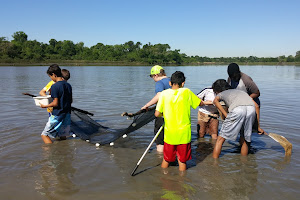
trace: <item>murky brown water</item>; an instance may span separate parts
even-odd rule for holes
[[[238,142],[226,142],[219,160],[215,161],[212,157],[213,144],[209,137],[199,141],[195,141],[196,126],[194,124],[193,133],[192,160],[188,162],[188,170],[183,174],[179,174],[177,166],[172,166],[164,171],[159,167],[163,156],[156,153],[153,147],[145,157],[137,171],[137,175],[133,177],[129,175],[153,137],[153,122],[147,125],[141,129],[131,134],[127,138],[116,141],[114,147],[107,146],[97,147],[79,139],[74,138],[63,141],[58,141],[51,145],[44,145],[40,136],[47,120],[47,112],[35,106],[33,100],[29,97],[21,95],[22,91],[36,94],[50,80],[46,74],[47,67],[0,67],[1,87],[0,112],[0,199],[167,199],[298,199],[300,183],[299,167],[300,123],[299,117],[300,79],[300,67],[290,66],[241,66],[241,70],[252,77],[260,88],[262,105],[261,116],[261,124],[266,131],[284,135],[293,145],[293,155],[289,158],[284,157],[284,149],[269,137],[253,134],[251,152],[247,158],[241,158],[238,152]],[[95,114],[93,118],[102,124],[111,128],[124,128],[131,122],[120,116],[123,111],[135,112],[154,96],[154,83],[147,75],[151,67],[65,67],[71,71],[71,78],[69,82],[73,85],[74,101],[73,106],[90,111]],[[226,78],[226,66],[202,66],[200,67],[165,67],[168,75],[177,70],[183,71],[187,77],[186,86],[196,93],[219,78]],[[192,123],[196,124],[196,109],[192,116]]]

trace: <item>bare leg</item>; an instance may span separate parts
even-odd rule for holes
[[[248,144],[247,143],[243,137],[241,137],[240,142],[241,143],[242,143],[241,151],[241,155],[243,156],[247,156],[248,154],[248,149],[249,151]]]
[[[158,144],[157,146],[156,144],[157,150],[157,152],[162,153],[163,153],[164,145],[162,145]]]
[[[200,127],[199,132],[199,137],[202,138],[205,136],[206,131],[207,123],[199,120],[198,123]]]
[[[217,139],[218,135],[218,127],[219,123],[217,119],[210,119],[209,125],[209,129],[212,139]]]
[[[179,166],[179,171],[185,171],[186,169],[186,163],[179,162],[181,161],[178,159],[177,158]]]
[[[163,168],[168,168],[169,164],[170,163],[164,160],[166,159],[163,159],[161,166]]]
[[[225,138],[224,138],[220,136],[218,136],[213,152],[213,158],[219,158],[219,156],[221,152],[222,146],[225,141]]]
[[[42,138],[45,144],[49,144],[53,143],[49,136],[41,135]]]

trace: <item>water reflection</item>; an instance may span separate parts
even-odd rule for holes
[[[159,199],[174,200],[189,199],[190,196],[194,193],[195,193],[195,188],[189,185],[185,178],[183,174],[178,175],[170,174],[167,171],[163,170],[164,175],[160,177],[161,184],[162,188],[162,194],[161,194]]]
[[[230,156],[225,160],[221,159],[217,160],[211,160],[211,170],[214,172],[211,177],[203,177],[203,184],[202,189],[210,194],[212,199],[249,199],[249,195],[255,192],[257,186],[258,178],[258,168],[257,163],[255,157],[249,157],[237,156],[232,157]]]
[[[71,179],[74,175],[76,173],[76,169],[72,167],[73,159],[74,149],[72,149],[68,142],[60,142],[59,144],[55,143],[51,145],[43,145],[42,149],[43,153],[43,163],[39,171],[40,176],[41,180],[36,182],[36,190],[41,194],[51,200],[62,199],[67,196],[71,196],[75,194],[79,191],[79,188],[73,183]]]

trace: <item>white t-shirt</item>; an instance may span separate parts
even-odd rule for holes
[[[212,101],[212,103],[215,97],[215,92],[214,94],[213,89],[210,88],[206,88],[202,90],[197,96],[204,101]],[[199,111],[206,114],[214,114],[218,112],[216,107],[213,105],[202,105],[204,106],[199,106]]]

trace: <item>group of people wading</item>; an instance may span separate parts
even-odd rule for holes
[[[156,82],[155,87],[155,91],[156,95],[140,109],[146,109],[156,103],[155,117],[156,116],[154,132],[156,134],[163,125],[164,129],[156,140],[157,152],[163,152],[164,157],[161,166],[163,168],[167,168],[171,162],[178,161],[180,171],[186,171],[186,162],[191,159],[191,108],[196,109],[199,105],[198,118],[198,131],[199,137],[203,137],[207,133],[211,134],[212,139],[216,140],[213,152],[213,158],[218,158],[221,152],[222,146],[225,140],[235,140],[240,133],[241,155],[246,156],[248,152],[249,145],[251,141],[252,127],[256,120],[258,123],[258,133],[263,135],[264,131],[260,127],[259,123],[260,103],[259,99],[260,93],[258,87],[249,76],[241,72],[237,63],[231,63],[227,69],[229,77],[227,81],[223,79],[218,79],[213,83],[211,88],[206,88],[196,95],[189,88],[184,88],[185,82],[185,76],[183,72],[179,71],[174,72],[169,79],[161,66],[156,65],[151,68],[150,77]],[[52,139],[58,137],[62,139],[69,135],[71,122],[70,118],[72,99],[72,87],[67,81],[70,77],[69,71],[60,69],[59,65],[53,64],[48,68],[47,73],[51,80],[47,86],[41,90],[40,94],[45,95],[50,88],[53,102],[47,105],[39,105],[43,108],[48,108],[49,115],[49,119],[41,135],[44,143],[52,143]],[[219,116],[219,112],[225,119],[218,134]],[[219,102],[224,102],[227,108],[226,110]]]
[[[211,88],[206,88],[197,95],[187,88],[184,88],[185,80],[184,72],[177,71],[172,74],[171,78],[168,78],[163,68],[158,65],[153,66],[150,73],[150,77],[156,82],[155,87],[155,91],[156,95],[140,109],[146,109],[152,105],[156,104],[155,116],[157,117],[155,121],[154,133],[156,134],[160,127],[164,125],[164,129],[156,140],[157,152],[163,152],[164,157],[161,166],[163,168],[167,168],[171,162],[178,161],[180,171],[186,171],[186,162],[191,159],[191,125],[190,108],[196,109],[199,105],[197,130],[200,138],[204,136],[207,132],[211,135],[212,139],[216,139],[215,146],[213,152],[213,158],[218,158],[221,152],[222,146],[225,140],[236,140],[240,134],[241,156],[247,156],[252,133],[252,128],[255,121],[257,122],[257,132],[262,135],[265,131],[260,128],[259,119],[260,102],[259,100],[260,92],[257,86],[253,81],[251,77],[240,71],[239,66],[235,63],[231,63],[228,67],[227,71],[229,76],[227,81],[223,79],[218,79],[213,83]],[[218,134],[219,117],[219,113],[225,118]],[[221,102],[226,104],[222,106]]]

